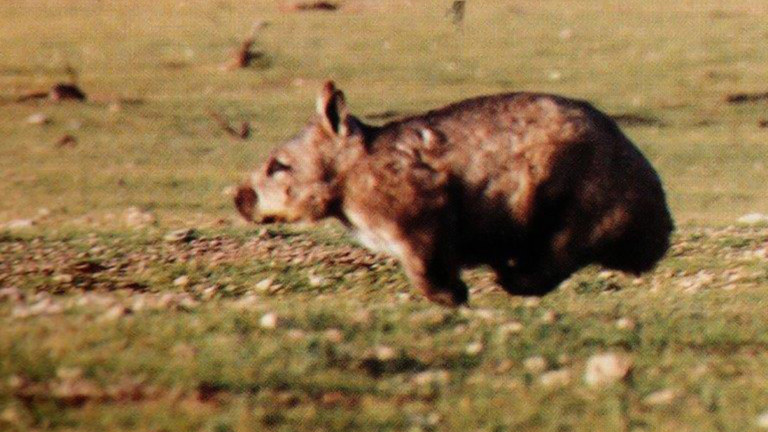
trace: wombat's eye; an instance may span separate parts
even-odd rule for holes
[[[266,172],[267,176],[273,176],[275,173],[283,171],[290,171],[292,168],[287,164],[281,161],[276,158],[272,158],[267,166],[267,170]]]

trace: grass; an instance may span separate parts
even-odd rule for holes
[[[768,8],[754,0],[684,3],[630,0],[623,2],[468,2],[465,22],[459,30],[444,16],[450,2],[349,1],[336,13],[286,13],[277,2],[86,1],[19,0],[0,5],[0,225],[15,219],[35,219],[32,229],[0,231],[0,368],[0,430],[242,431],[247,430],[563,431],[758,430],[757,416],[768,410],[766,288],[765,227],[730,227],[743,213],[768,212],[766,153],[765,103],[727,104],[728,93],[765,91],[767,54],[764,23]],[[337,80],[355,113],[415,112],[476,94],[533,89],[584,98],[611,114],[631,114],[658,119],[655,124],[622,127],[660,171],[679,227],[673,250],[656,271],[637,280],[589,268],[538,302],[501,293],[481,268],[465,275],[473,287],[472,310],[451,311],[432,306],[411,290],[394,262],[360,252],[333,224],[310,228],[245,226],[237,220],[225,191],[259,163],[270,148],[295,132],[313,110],[315,92],[328,76]],[[593,389],[583,381],[589,357],[602,352],[622,353],[634,362],[629,375],[611,386]],[[79,70],[79,83],[90,97],[87,103],[13,102],[23,92],[46,89],[65,78],[68,64]],[[257,18],[269,21],[256,40],[269,59],[259,67],[227,72],[220,68]],[[208,118],[211,110],[254,126],[250,140],[233,141]],[[199,238],[179,244],[162,240],[168,230],[196,227]],[[125,221],[130,206],[153,214],[155,223],[135,228]],[[76,147],[59,148],[53,143],[65,133],[77,137]],[[44,126],[27,124],[27,117],[42,112],[52,121]],[[531,358],[544,358],[544,372],[525,366]]]

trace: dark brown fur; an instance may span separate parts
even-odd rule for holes
[[[458,275],[461,268],[488,264],[496,273],[503,288],[512,294],[541,295],[550,291],[571,274],[591,262],[631,273],[647,272],[665,254],[673,226],[659,177],[646,159],[618,128],[615,122],[586,103],[546,94],[516,93],[474,98],[417,116],[395,121],[380,127],[366,125],[347,112],[342,93],[328,82],[318,100],[318,113],[301,134],[278,149],[239,191],[235,204],[244,216],[265,221],[316,220],[333,216],[355,231],[366,246],[397,256],[413,284],[429,298],[442,304],[455,305],[467,302],[467,288]]]

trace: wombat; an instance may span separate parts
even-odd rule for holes
[[[327,81],[317,100],[317,113],[297,136],[275,149],[264,165],[238,191],[234,204],[246,219],[264,223],[303,221],[335,218],[355,232],[363,246],[396,256],[413,285],[433,301],[453,306],[468,302],[468,289],[459,276],[462,268],[487,265],[496,273],[499,284],[510,294],[542,295],[551,291],[576,270],[592,263],[635,274],[651,270],[667,251],[673,224],[659,177],[648,161],[610,118],[586,102],[549,94],[513,93],[472,98],[418,115],[372,127],[348,112],[343,93]]]

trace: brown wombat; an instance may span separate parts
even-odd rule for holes
[[[355,232],[362,243],[370,248],[398,258],[411,282],[431,300],[451,306],[467,302],[469,290],[459,277],[462,267],[486,265],[493,269],[501,286],[511,294],[542,295],[554,289],[573,272],[591,263],[636,274],[651,269],[667,251],[673,224],[659,177],[642,154],[619,129],[614,121],[585,102],[547,94],[515,93],[473,98],[422,114],[378,126],[367,125],[348,113],[342,92],[328,81],[319,96],[316,115],[299,134],[277,149],[239,190],[234,203],[245,219],[266,222],[313,221],[333,216]]]

